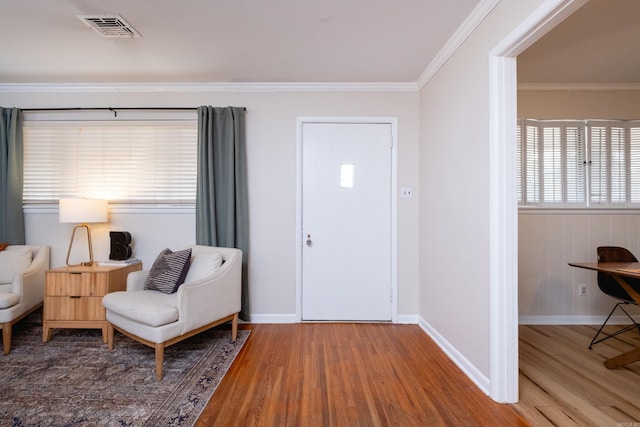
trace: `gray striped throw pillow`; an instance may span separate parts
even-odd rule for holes
[[[173,252],[166,247],[158,256],[154,262],[145,283],[144,289],[157,290],[169,294],[176,292],[178,288],[184,281],[190,264],[191,254],[191,248],[185,250]]]

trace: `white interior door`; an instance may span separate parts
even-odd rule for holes
[[[392,314],[391,247],[391,169],[392,131],[390,123],[302,123],[302,142],[302,320],[389,321]]]

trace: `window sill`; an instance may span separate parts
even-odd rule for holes
[[[561,214],[570,215],[635,215],[640,214],[640,208],[557,208],[535,207],[518,207],[518,215],[563,215]]]
[[[109,206],[109,213],[112,214],[195,214],[195,204],[185,205],[126,205],[114,204]],[[58,204],[44,204],[42,205],[23,205],[23,212],[26,214],[58,214]]]

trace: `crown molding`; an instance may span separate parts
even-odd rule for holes
[[[527,83],[523,84],[518,84],[517,91],[640,91],[640,83],[582,83],[578,84],[572,83]]]
[[[482,0],[470,14],[434,58],[417,81],[416,85],[419,92],[430,80],[480,24],[501,0]]]
[[[0,93],[134,93],[167,92],[264,92],[270,93],[281,92],[309,92],[313,93],[344,92],[404,92],[417,93],[416,83],[377,82],[373,83],[323,83],[319,82],[297,83],[266,83],[120,83],[116,84],[104,83],[0,83]]]

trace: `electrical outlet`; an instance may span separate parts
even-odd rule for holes
[[[585,284],[579,284],[578,287],[578,295],[581,296],[586,296],[587,292],[587,285]]]

